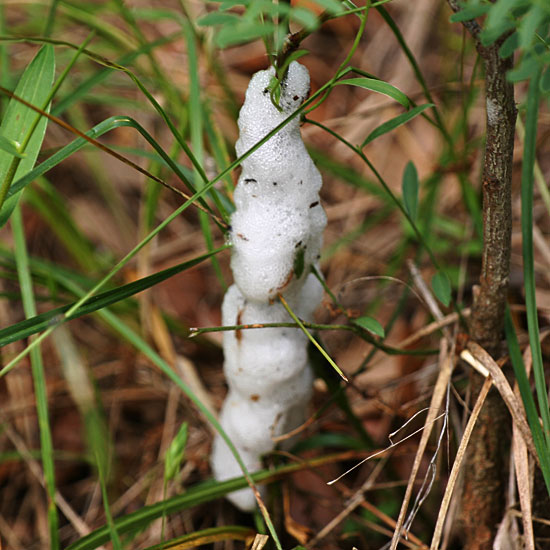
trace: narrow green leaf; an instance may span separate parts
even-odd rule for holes
[[[180,468],[184,456],[188,435],[188,425],[185,421],[180,427],[177,433],[166,452],[165,459],[165,463],[164,480],[173,480]]]
[[[505,333],[511,361],[515,376],[520,392],[526,415],[532,434],[535,447],[541,463],[541,469],[549,495],[550,493],[550,449],[547,445],[542,430],[538,413],[532,393],[530,383],[526,373],[525,366],[509,308],[507,307],[505,315]]]
[[[537,72],[539,68],[539,63],[536,57],[527,54],[523,56],[523,57],[518,65],[507,73],[507,79],[512,82],[517,82],[529,79],[533,77]]]
[[[221,28],[219,32],[215,36],[215,42],[218,47],[223,48],[244,43],[272,35],[275,29],[275,25],[269,22],[261,23],[254,21],[247,22],[243,21],[237,24],[225,26]]]
[[[504,34],[515,29],[515,23],[512,21],[504,21],[501,25],[489,28],[485,28],[480,35],[480,39],[483,46],[488,46],[492,44],[497,40]]]
[[[398,116],[380,125],[369,134],[361,146],[362,148],[375,139],[387,133],[408,122],[429,108],[434,107],[434,104],[430,103],[415,107],[409,111]]]
[[[501,28],[509,22],[511,18],[512,10],[520,4],[522,3],[522,0],[499,0],[497,5],[490,10],[485,21],[485,31],[493,33],[495,29]]]
[[[165,541],[163,543],[145,548],[144,550],[182,550],[190,548],[200,548],[212,543],[218,543],[222,541],[252,541],[257,531],[249,527],[226,525],[225,526],[202,529],[176,538]]]
[[[508,36],[504,41],[501,46],[499,50],[499,54],[502,58],[506,58],[513,54],[516,49],[518,48],[519,44],[519,36],[517,32],[514,32]]]
[[[4,117],[0,126],[0,134],[5,138],[21,145],[24,150],[19,150],[19,153],[25,153],[25,158],[18,158],[3,150],[0,151],[0,207],[4,202],[11,184],[33,168],[41,147],[48,120],[12,97],[9,103]],[[52,87],[54,77],[55,65],[54,51],[52,45],[45,45],[39,51],[24,71],[14,92],[17,96],[38,107],[44,108]],[[15,205],[15,200],[11,206],[11,211]]]
[[[239,16],[235,14],[230,13],[216,12],[212,12],[201,18],[196,22],[200,26],[209,26],[218,25],[231,24],[235,23],[239,21]]]
[[[462,22],[471,20],[486,14],[490,11],[492,5],[484,4],[476,5],[469,6],[456,13],[452,14],[450,18],[450,22]]]
[[[418,175],[414,164],[410,160],[406,166],[403,176],[402,185],[402,193],[404,206],[407,212],[413,221],[416,221],[418,199],[419,187]]]
[[[343,380],[347,382],[349,381],[343,372],[334,361],[323,348],[319,343],[311,334],[304,325],[303,323],[296,315],[292,310],[282,295],[279,295],[279,299],[291,317],[298,325],[311,342],[319,351],[332,367],[339,375]]]
[[[89,143],[84,139],[79,137],[55,153],[45,161],[21,178],[15,181],[8,191],[6,201],[0,212],[0,227],[5,224],[11,211],[12,201],[18,200],[17,194],[27,185]],[[188,188],[194,192],[194,188],[185,173],[185,169],[171,159],[164,150],[142,126],[130,117],[122,116],[113,116],[100,123],[86,133],[87,137],[96,138],[116,128],[127,126],[132,127],[138,131],[160,156],[162,160],[180,179]],[[206,209],[211,210],[203,198],[197,198]]]
[[[383,326],[375,319],[369,316],[363,316],[353,320],[353,324],[358,326],[371,332],[377,336],[384,338],[385,332]]]
[[[67,320],[73,319],[96,311],[123,300],[151,287],[207,259],[228,247],[226,244],[225,246],[191,260],[117,288],[103,292],[93,297],[71,314]],[[0,347],[12,342],[22,339],[48,328],[51,324],[56,322],[64,313],[72,308],[74,304],[68,304],[33,317],[0,330]]]
[[[440,302],[447,307],[450,303],[451,299],[451,284],[449,279],[445,272],[439,270],[432,278],[431,283],[432,289],[435,295]]]
[[[163,513],[170,514],[196,506],[219,498],[231,492],[248,486],[245,477],[236,478],[221,482],[210,480],[205,481],[188,488],[184,493],[175,496],[164,501],[142,507],[137,510],[115,520],[116,527],[120,535],[141,529],[155,519],[162,517]],[[102,526],[69,545],[66,550],[92,550],[109,541],[109,532],[107,526]],[[297,470],[297,465],[293,465],[280,467],[274,470],[263,470],[250,475],[257,482],[274,477],[274,473],[283,473]]]
[[[536,294],[533,235],[533,202],[534,168],[536,158],[537,142],[536,144],[538,120],[540,88],[540,69],[532,79],[529,85],[527,100],[527,107],[525,125],[525,134],[522,164],[521,197],[521,213],[522,245],[525,299],[529,340],[532,356],[534,377],[546,448],[550,451],[550,410],[548,398],[548,389],[546,385],[545,368],[541,349]]]
[[[530,47],[535,37],[535,35],[539,26],[546,17],[546,15],[543,8],[533,3],[527,14],[521,19],[518,30],[520,47],[525,50]]]
[[[342,80],[336,82],[337,85],[350,85],[359,87],[385,95],[399,102],[403,107],[408,108],[410,104],[408,97],[396,87],[384,81],[372,78],[362,77],[364,78],[354,78]]]

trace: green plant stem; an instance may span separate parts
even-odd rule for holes
[[[528,92],[525,128],[525,136],[522,169],[521,208],[522,243],[525,295],[528,330],[533,363],[533,369],[536,389],[546,445],[550,450],[550,413],[542,354],[541,349],[537,310],[534,265],[533,226],[533,173],[536,156],[536,143],[540,90],[541,69],[531,79]]]
[[[334,362],[330,356],[317,341],[311,334],[304,325],[304,324],[295,314],[292,310],[283,296],[279,294],[279,299],[283,305],[286,310],[293,319],[298,326],[312,343],[329,363],[338,374],[345,382],[349,382],[348,378],[345,375],[335,362]]]
[[[206,333],[272,328],[301,328],[324,331],[333,330],[353,332],[376,348],[390,355],[406,355],[419,356],[434,355],[438,353],[438,349],[413,349],[409,350],[396,348],[386,345],[371,336],[369,332],[357,325],[329,324],[320,324],[307,322],[300,320],[301,325],[297,322],[261,323],[249,325],[244,324],[240,325],[222,326],[191,328],[189,337],[197,337]]]
[[[47,513],[50,537],[50,549],[56,550],[60,547],[58,529],[59,522],[55,502],[55,469],[53,457],[53,448],[48,409],[48,399],[45,374],[40,347],[35,347],[30,355],[36,402],[41,448],[41,455],[47,495]],[[15,256],[24,311],[27,318],[35,316],[37,312],[35,302],[24,230],[21,206],[17,204],[12,215],[12,226],[15,248]]]

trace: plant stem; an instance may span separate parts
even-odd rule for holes
[[[470,337],[484,348],[496,359],[500,356],[510,265],[511,235],[511,184],[515,126],[517,113],[514,100],[514,90],[506,75],[513,65],[513,57],[501,58],[498,52],[505,36],[489,46],[483,46],[479,38],[481,29],[475,19],[463,23],[475,41],[477,50],[484,63],[486,88],[486,145],[483,162],[482,190],[483,196],[483,253],[479,285],[473,288],[473,303],[470,324]],[[503,402],[494,390],[488,396],[473,433],[465,468],[464,490],[462,497],[461,514],[465,550],[488,550],[492,548],[497,528],[504,515],[507,463],[506,459],[510,438],[510,419]],[[470,380],[471,399],[475,400],[483,384],[482,376],[472,373]],[[460,11],[457,0],[447,0],[453,11]]]

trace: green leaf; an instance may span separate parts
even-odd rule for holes
[[[406,108],[408,108],[410,104],[408,97],[398,89],[390,84],[381,80],[362,77],[364,78],[355,78],[343,80],[336,82],[337,85],[352,85],[380,93],[394,99]]]
[[[488,46],[492,44],[497,40],[504,34],[515,29],[515,23],[512,21],[504,21],[502,24],[493,28],[486,28],[481,32],[480,37],[481,42],[483,46]]]
[[[535,37],[537,30],[546,17],[546,15],[541,7],[536,5],[533,5],[527,14],[521,19],[518,30],[520,47],[525,50],[531,45]]]
[[[387,133],[408,122],[420,114],[429,107],[434,107],[434,103],[430,103],[418,106],[405,113],[401,114],[377,127],[367,137],[361,146],[362,148],[375,139]]]
[[[382,338],[385,336],[385,331],[381,324],[375,319],[369,316],[363,316],[351,321],[356,325]]]
[[[514,32],[505,39],[501,46],[499,50],[499,54],[502,58],[506,58],[513,54],[516,49],[518,48],[519,44],[519,36],[517,32]]]
[[[0,150],[5,152],[12,156],[23,158],[27,155],[19,153],[19,144],[13,140],[6,137],[0,134]]]
[[[212,12],[201,18],[196,22],[200,26],[207,26],[220,25],[231,24],[235,23],[239,20],[239,16],[235,14],[229,13]]]
[[[432,278],[431,283],[432,289],[434,293],[437,298],[445,307],[449,306],[451,299],[451,285],[450,281],[445,272],[439,270]]]
[[[68,320],[91,313],[132,296],[165,280],[201,262],[228,247],[228,245],[188,261],[125,285],[99,294],[90,299],[69,316]],[[44,330],[57,321],[62,314],[70,309],[73,304],[68,304],[33,317],[0,330],[0,347]]]
[[[479,5],[473,5],[465,8],[458,12],[451,15],[450,20],[452,22],[459,22],[468,21],[484,15],[490,11],[492,5],[484,4]]]
[[[4,150],[0,150],[0,204],[4,203],[7,193],[12,182],[22,177],[33,168],[42,144],[48,120],[12,97],[9,103],[4,117],[0,126],[0,134],[6,139],[24,146],[24,150],[19,152],[25,153],[25,157],[21,158],[14,174],[9,172],[14,168],[14,155]],[[52,88],[55,68],[55,60],[53,46],[45,45],[40,50],[24,71],[14,92],[19,97],[31,104],[40,108],[44,108]],[[17,197],[6,204],[6,219],[10,215],[17,202]]]
[[[416,221],[419,188],[419,184],[417,171],[413,163],[409,161],[406,166],[403,176],[402,185],[402,191],[403,201],[405,209],[413,221]]]
[[[269,22],[261,23],[257,21],[243,21],[234,25],[230,25],[222,27],[215,37],[215,42],[218,47],[223,48],[248,42],[269,36],[275,31],[275,25]]]
[[[507,73],[507,79],[512,82],[517,82],[529,79],[537,72],[539,67],[539,63],[537,59],[533,56],[529,55],[525,55],[522,59],[520,63],[512,70]]]
[[[165,463],[164,480],[172,480],[179,470],[184,456],[188,435],[188,425],[185,421],[181,426],[171,443],[165,455]]]

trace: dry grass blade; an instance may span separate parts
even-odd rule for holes
[[[497,364],[485,350],[475,342],[468,342],[468,349],[462,352],[461,357],[475,368],[479,362],[487,371],[506,404],[519,431],[522,435],[529,451],[539,464],[539,459],[535,447],[530,429],[526,419],[522,404],[512,390],[500,368]]]
[[[535,550],[533,523],[532,524],[531,487],[529,461],[529,457],[526,444],[518,429],[517,425],[513,425],[513,448],[514,464],[520,504],[522,513],[521,517],[523,525],[523,534],[525,550]]]
[[[443,338],[440,342],[440,369],[431,400],[421,439],[416,454],[399,515],[391,544],[391,550],[395,550],[400,538],[408,507],[411,498],[414,485],[430,435],[432,431],[432,427],[445,397],[454,365],[452,355],[448,350],[447,340]]]
[[[444,525],[451,498],[465,455],[466,448],[478,417],[486,397],[492,385],[492,378],[487,378],[484,382],[469,419],[463,434],[451,472],[440,508],[430,548],[430,550],[438,550]]]
[[[391,543],[390,550],[396,550],[401,535],[414,485],[428,441],[432,431],[432,427],[447,391],[453,368],[453,355],[449,352],[448,331],[444,330],[446,336],[440,340],[440,350],[439,359],[440,369],[433,393],[420,443],[418,447],[402,504]],[[409,269],[417,287],[430,307],[432,314],[439,321],[443,320],[443,316],[436,302],[426,286],[415,265],[411,261]]]
[[[269,539],[269,535],[256,534],[256,535],[250,550],[262,550],[266,544]]]

